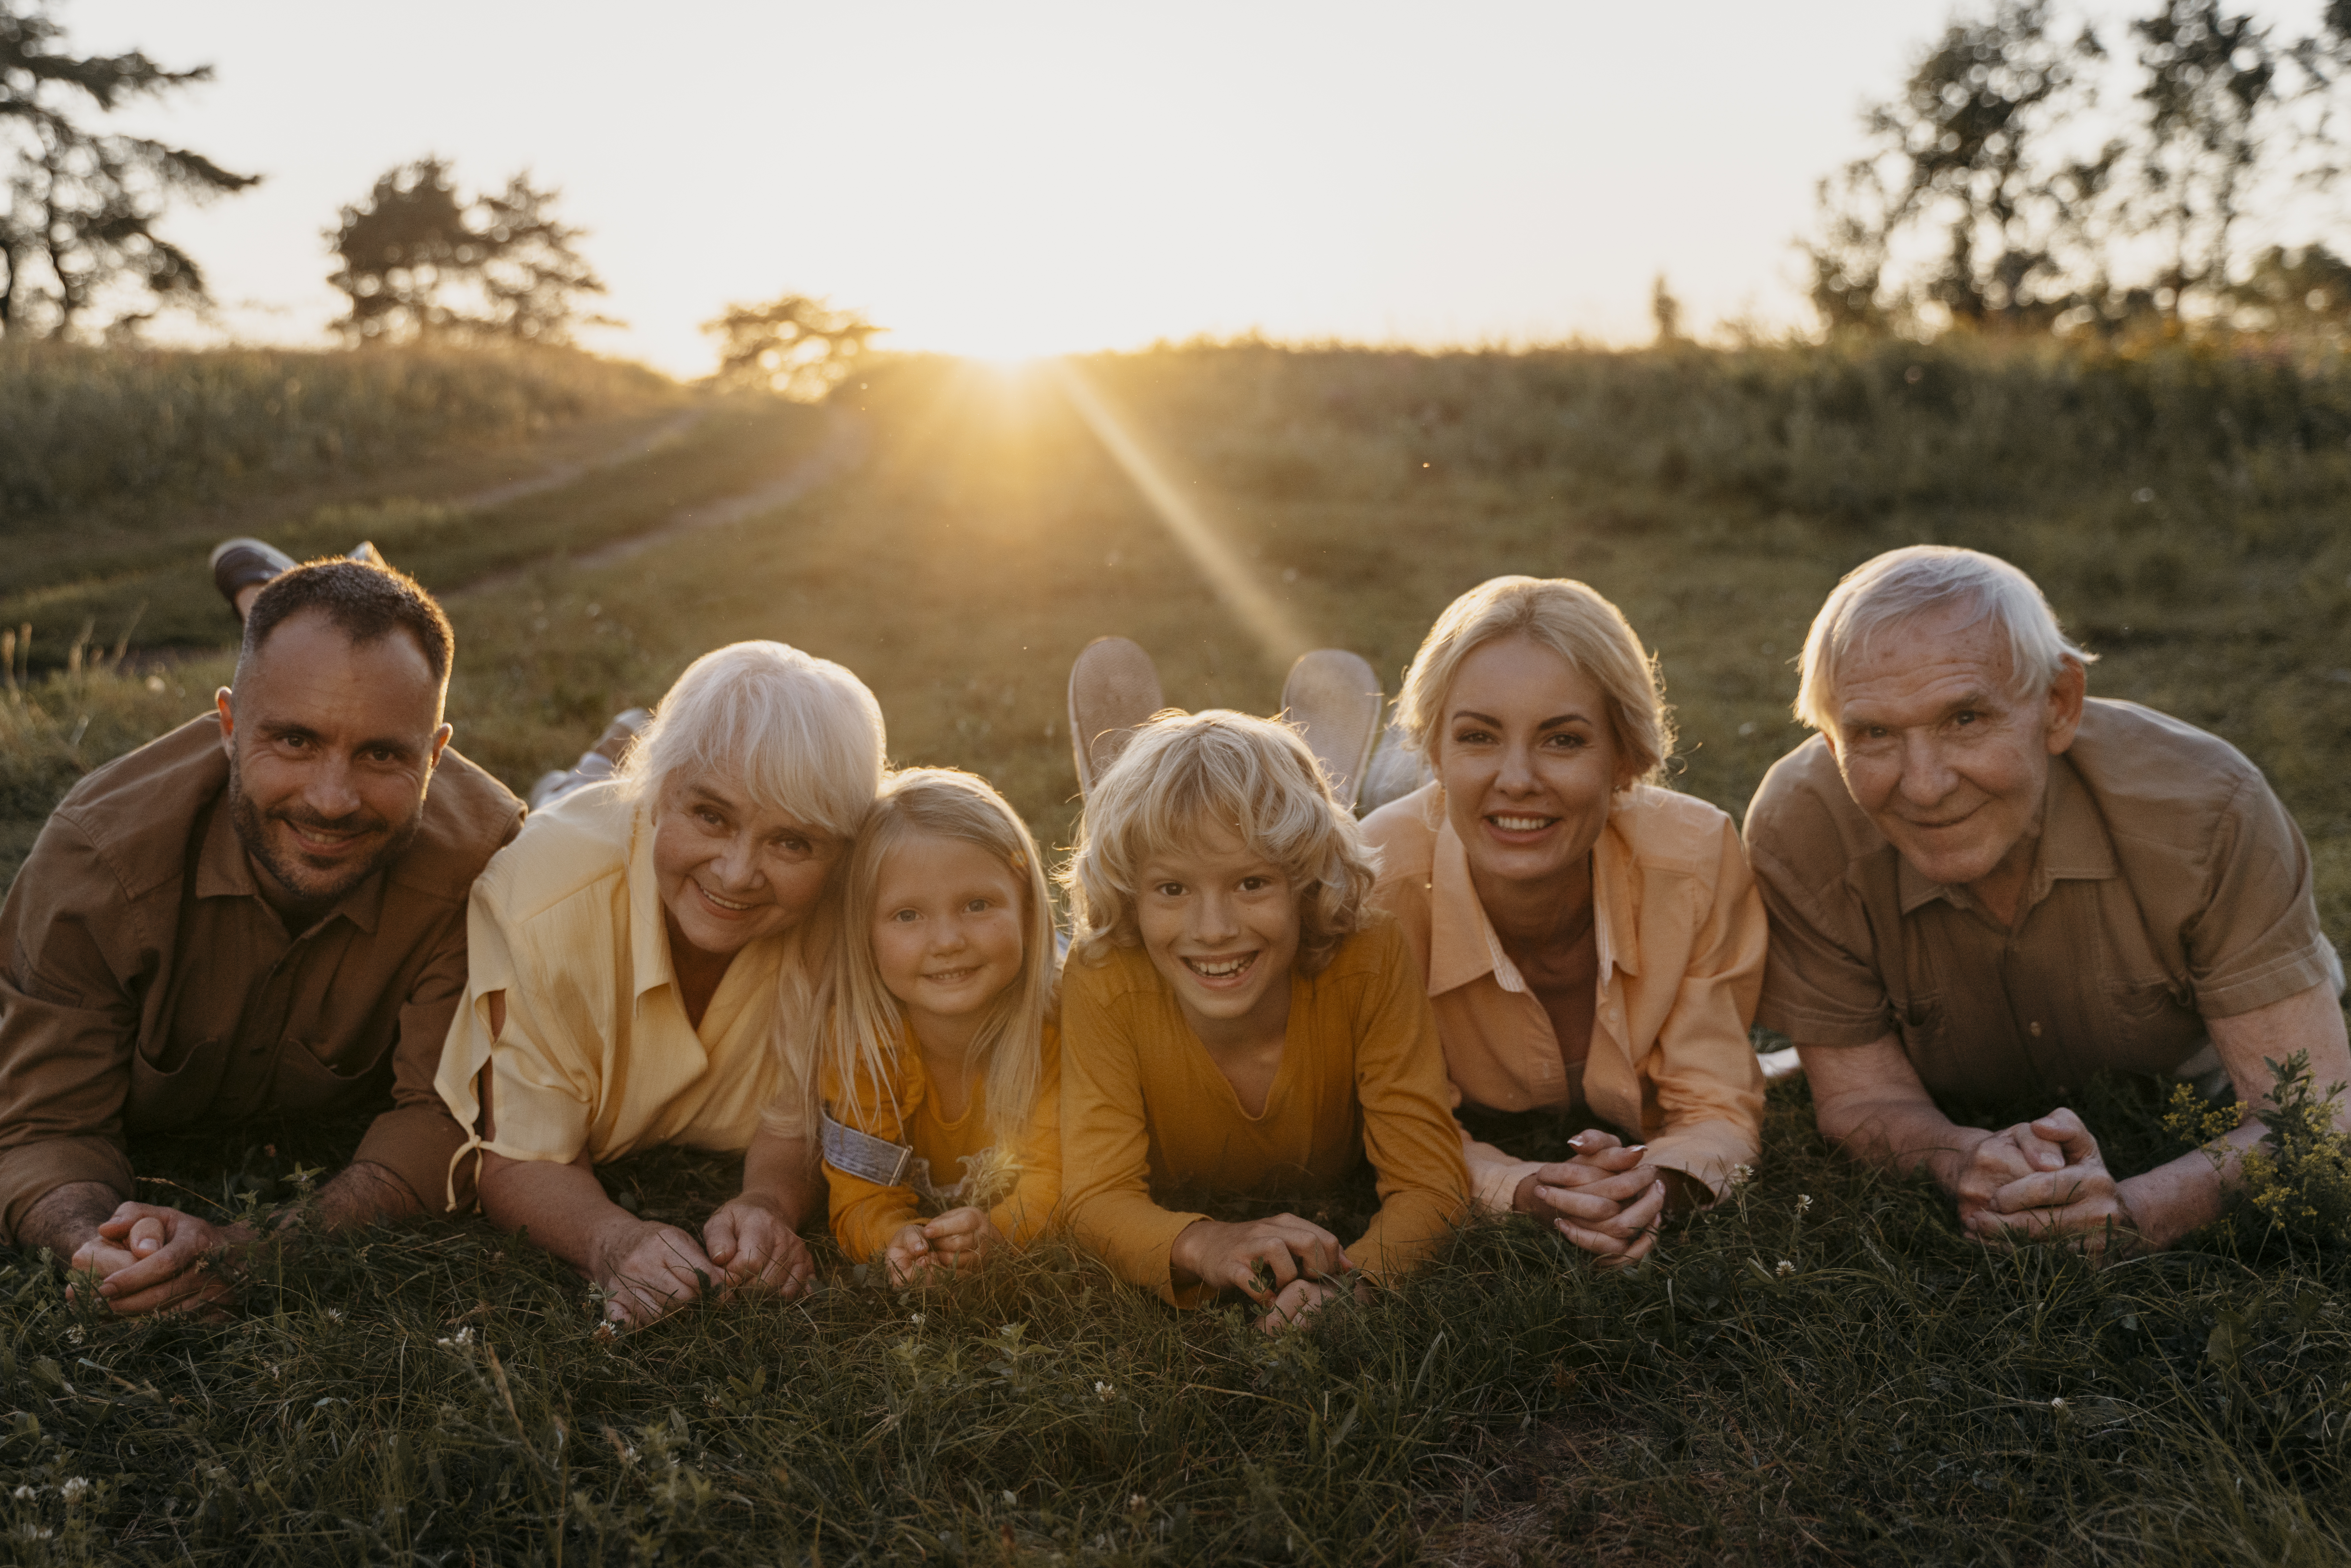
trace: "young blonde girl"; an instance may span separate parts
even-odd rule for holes
[[[1032,838],[1011,807],[984,779],[955,770],[917,768],[889,778],[862,831],[847,873],[832,1018],[823,1082],[822,1139],[834,1238],[853,1260],[883,1259],[897,1282],[977,1266],[992,1247],[1027,1242],[1051,1219],[1060,1197],[1059,1051],[1051,1013],[1057,956],[1048,890]]]
[[[1269,1331],[1319,1307],[1350,1278],[1393,1278],[1416,1262],[1467,1210],[1466,1176],[1430,1004],[1396,926],[1366,908],[1374,863],[1296,730],[1271,721],[1216,710],[1153,719],[1095,785],[1064,880],[1077,926],[1064,984],[1063,1176],[1071,1230],[1122,1274],[1182,1307],[1231,1286],[1263,1306]],[[1233,1225],[1163,1207],[1160,1197],[1177,1188],[1219,1197],[1330,1188],[1367,1159],[1377,1174],[1380,1212],[1351,1245],[1293,1213]]]

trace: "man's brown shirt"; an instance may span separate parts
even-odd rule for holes
[[[433,1087],[441,1048],[466,979],[466,897],[475,875],[520,825],[521,805],[501,784],[449,748],[440,758],[416,839],[307,931],[291,935],[264,897],[232,823],[218,719],[207,714],[89,775],[54,811],[0,908],[0,1238],[16,1239],[31,1207],[56,1186],[91,1180],[133,1195],[126,1136],[266,1113],[340,1114],[382,1107],[354,1157],[390,1168],[421,1197],[439,1192],[464,1136]]]
[[[2341,990],[2344,970],[2316,916],[2313,860],[2297,827],[2253,764],[2221,739],[2137,704],[2089,699],[2071,749],[2052,758],[2031,880],[2014,928],[2001,925],[1964,889],[1932,883],[1904,860],[1849,796],[1832,752],[1817,735],[1774,765],[1755,794],[1744,832],[1771,922],[1771,950],[1758,1021],[1809,1047],[1861,1046],[1894,1034],[1930,1092],[1981,1102],[2067,1090],[2100,1071],[2169,1072],[2204,1044],[2207,1019],[2243,1014],[2326,983]]]

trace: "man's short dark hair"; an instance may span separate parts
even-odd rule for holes
[[[334,557],[300,565],[266,582],[247,611],[238,664],[240,672],[256,657],[273,631],[286,620],[307,610],[318,610],[357,646],[372,643],[402,630],[414,638],[437,684],[445,685],[454,653],[454,633],[447,617],[433,596],[407,574],[383,565]]]

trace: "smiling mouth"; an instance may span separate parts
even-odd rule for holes
[[[738,914],[749,911],[755,905],[727,899],[697,883],[696,887],[702,897],[707,901],[718,910],[730,914]]]
[[[928,983],[946,986],[959,984],[979,972],[980,966],[970,966],[962,967],[924,973],[922,978]]]
[[[372,836],[372,830],[332,831],[304,825],[288,819],[279,818],[304,853],[316,857],[331,858],[339,856]]]
[[[1205,958],[1184,957],[1182,961],[1189,970],[1200,978],[1213,983],[1235,981],[1250,970],[1259,956],[1256,951],[1230,957]]]
[[[1503,832],[1524,833],[1539,831],[1554,824],[1559,819],[1550,817],[1490,814],[1484,820]]]

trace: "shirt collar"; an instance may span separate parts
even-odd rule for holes
[[[230,796],[225,789],[213,805],[195,867],[195,897],[250,897],[266,902],[251,862],[235,831]],[[379,927],[385,894],[386,870],[379,867],[307,929],[315,932],[340,915],[365,934],[373,935]]]
[[[2100,811],[2069,760],[2062,755],[2053,759],[2044,793],[2033,873],[2027,885],[2024,908],[2037,906],[2058,880],[2106,880],[2119,875],[2118,864]],[[1975,903],[1960,889],[1928,879],[1896,851],[1897,889],[1901,913],[1906,915],[1938,897],[1959,907],[1972,908]]]
[[[1508,954],[1477,895],[1467,862],[1466,848],[1447,815],[1437,828],[1430,876],[1431,924],[1428,994],[1435,996],[1491,974],[1504,991],[1521,994],[1530,988]],[[1593,911],[1598,972],[1604,985],[1613,969],[1636,975],[1637,958],[1628,946],[1620,951],[1618,934],[1635,930],[1630,904],[1629,848],[1618,832],[1614,812],[1593,852]]]
[[[666,930],[665,908],[662,901],[654,861],[654,791],[647,790],[645,799],[633,810],[631,826],[631,847],[627,875],[634,996],[640,998],[659,987],[674,984],[674,974]]]

